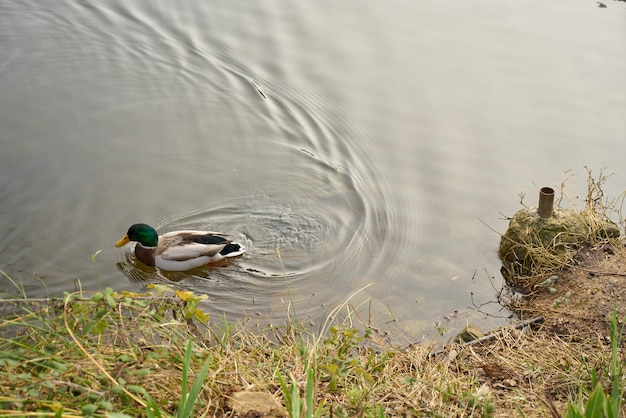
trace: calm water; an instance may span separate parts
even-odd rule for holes
[[[617,174],[606,183],[605,194],[616,197],[626,189],[626,9],[618,1],[601,10],[594,1],[471,2],[350,0],[346,1],[87,1],[0,1],[0,269],[23,281],[32,298],[75,290],[77,278],[85,289],[98,288],[91,255],[100,250],[97,261],[100,285],[140,291],[147,282],[168,282],[209,295],[206,311],[234,320],[249,316],[260,322],[281,322],[289,305],[301,317],[315,321],[364,286],[353,302],[372,301],[365,313],[381,326],[395,318],[394,328],[412,340],[434,332],[437,320],[453,331],[469,320],[485,329],[505,323],[507,314],[494,304],[471,308],[492,301],[501,280],[496,252],[500,236],[508,224],[502,218],[520,209],[518,193],[527,193],[526,204],[535,204],[538,186],[558,186],[571,169],[567,187],[574,202],[582,205],[586,181],[584,166]],[[250,248],[246,255],[222,267],[175,274],[156,272],[136,264],[130,249],[118,250],[112,246],[134,222],[150,223],[160,231],[195,228],[227,231]],[[457,321],[449,324],[442,318],[457,311]],[[11,292],[11,286],[3,280],[1,290]]]

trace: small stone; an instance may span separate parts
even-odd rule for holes
[[[243,391],[233,393],[230,398],[228,404],[232,411],[234,416],[249,418],[277,418],[288,417],[287,411],[271,394],[263,392],[252,392]]]
[[[449,364],[453,362],[456,359],[458,355],[458,351],[453,349],[444,357],[443,362],[445,364]]]
[[[457,336],[457,340],[461,340],[465,342],[469,342],[483,337],[485,336],[478,328],[472,325],[469,325],[462,329]]]

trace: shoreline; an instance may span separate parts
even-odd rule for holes
[[[163,417],[175,413],[182,397],[182,372],[187,366],[190,382],[207,360],[208,373],[195,404],[195,414],[210,416],[240,416],[263,409],[258,416],[293,416],[307,404],[322,416],[526,416],[531,417],[564,416],[570,403],[582,410],[594,387],[594,370],[607,394],[611,392],[611,339],[619,337],[619,361],[623,363],[624,336],[611,336],[611,322],[607,316],[614,308],[621,327],[626,317],[626,252],[623,242],[615,240],[595,247],[586,247],[577,252],[576,262],[559,273],[553,294],[545,288],[525,300],[511,299],[522,320],[542,315],[544,322],[529,329],[503,328],[498,335],[472,344],[450,344],[434,357],[427,345],[412,345],[400,348],[386,346],[368,329],[349,322],[328,322],[326,335],[313,335],[292,321],[271,330],[272,337],[223,325],[221,336],[201,325],[206,319],[196,307],[201,297],[163,287],[150,296],[125,292],[118,294],[111,291],[69,295],[49,306],[32,301],[18,316],[0,318],[0,416],[34,412],[47,416],[101,416],[147,416],[151,399]],[[193,356],[185,367],[183,350],[188,340],[193,341]],[[625,378],[623,374],[619,383],[620,398],[624,396]],[[554,301],[569,293],[568,301],[554,305]],[[259,399],[240,401],[242,396],[252,394]]]

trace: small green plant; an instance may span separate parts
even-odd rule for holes
[[[0,270],[0,275],[2,276],[10,282],[19,293],[20,295],[23,299],[27,299],[27,297],[25,289],[23,283],[19,283],[17,282],[13,279],[6,273],[2,270]]]
[[[545,288],[549,291],[550,295],[556,293],[556,288],[553,286],[558,279],[558,275],[551,275],[551,276],[542,282],[538,284],[534,285],[534,288],[539,288],[537,287]]]
[[[92,263],[94,267],[94,270],[97,283],[98,290],[101,290],[102,286],[101,285],[100,278],[97,266],[96,259],[97,255],[102,252],[102,250],[98,250],[93,254],[91,255]]]
[[[315,373],[312,367],[307,366],[305,394],[304,399],[300,395],[297,381],[294,376],[290,373],[290,384],[288,385],[284,377],[279,373],[277,375],[285,400],[285,405],[291,418],[296,418],[303,417],[309,418],[320,417],[322,413],[322,409],[324,405],[324,400],[314,409],[315,397],[315,389],[316,385],[315,378]]]
[[[190,320],[197,320],[205,324],[209,321],[209,316],[202,310],[198,306],[201,301],[205,300],[209,297],[204,294],[200,295],[196,295],[193,291],[179,290],[174,289],[172,285],[152,284],[148,284],[147,288],[161,295],[175,294],[175,296],[184,302],[183,310],[185,315],[185,319]]]
[[[621,402],[624,392],[624,388],[621,381],[624,370],[623,368],[624,364],[619,358],[619,349],[623,326],[619,329],[616,313],[614,310],[611,320],[610,336],[611,344],[611,360],[610,371],[612,388],[610,394],[606,394],[602,385],[598,380],[595,370],[591,372],[592,387],[594,388],[584,406],[580,401],[576,404],[568,401],[567,414],[567,418],[619,418],[621,409]]]
[[[177,418],[186,418],[194,416],[194,406],[202,389],[204,381],[208,372],[212,358],[209,357],[204,364],[197,376],[188,393],[187,390],[189,371],[191,367],[192,347],[192,342],[190,338],[188,341],[183,363],[182,378],[182,391],[181,400],[176,415]]]
[[[551,305],[552,309],[558,307],[562,305],[567,305],[569,302],[571,296],[571,292],[566,292],[564,295],[559,297],[555,299]]]
[[[437,321],[434,325],[435,329],[436,329],[438,334],[442,336],[445,334],[446,330],[445,328],[440,321]]]

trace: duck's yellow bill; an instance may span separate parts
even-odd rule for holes
[[[128,235],[125,236],[125,237],[115,243],[115,247],[119,247],[118,248],[130,242]]]

